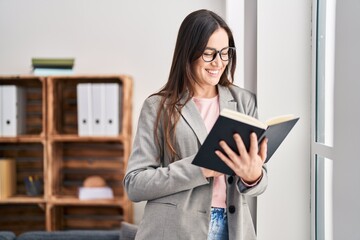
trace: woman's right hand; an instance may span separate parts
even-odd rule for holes
[[[204,168],[201,167],[202,172],[205,178],[206,176],[206,178],[213,177],[217,177],[222,175],[224,174],[210,169]]]

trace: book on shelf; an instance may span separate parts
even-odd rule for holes
[[[106,199],[113,199],[114,197],[113,191],[110,187],[106,186],[102,186],[104,187],[79,187],[79,193],[78,191],[79,196],[78,196],[80,200],[87,200]]]
[[[237,147],[233,136],[236,132],[240,135],[247,149],[249,149],[250,143],[250,135],[253,131],[257,135],[259,144],[266,137],[268,140],[266,163],[270,159],[275,152],[299,119],[300,118],[293,115],[284,115],[272,118],[264,122],[245,114],[228,109],[223,109],[210,132],[192,162],[195,165],[210,169],[230,175],[234,174],[233,170],[224,163],[215,153],[216,150],[220,150],[221,152],[225,153],[220,146],[219,143],[222,139],[227,143],[230,148],[238,154]]]
[[[35,68],[53,68],[68,69],[72,69],[74,65],[75,59],[73,58],[32,58],[32,67]]]
[[[53,68],[34,68],[33,70],[33,74],[36,76],[55,76],[72,75],[73,73],[73,69],[69,69]]]
[[[75,60],[74,58],[32,58],[32,64],[33,74],[37,76],[43,76],[62,75],[69,75],[73,74],[73,68]]]
[[[5,199],[12,196],[16,194],[16,163],[15,159],[7,158],[0,158],[0,199]]]

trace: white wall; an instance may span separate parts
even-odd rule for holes
[[[235,41],[237,56],[237,65],[235,75],[234,84],[245,88],[255,93],[256,93],[257,65],[257,0],[226,0],[226,20],[232,31]]]
[[[258,198],[258,232],[259,240],[280,239],[303,240],[310,238],[310,132],[311,54],[311,0],[280,0],[264,1],[258,0],[258,25],[257,74],[258,78],[257,85],[258,102],[260,118],[265,119],[280,114],[293,113],[300,116],[300,120],[279,149],[274,155],[268,164],[269,172],[269,185],[267,191]]]

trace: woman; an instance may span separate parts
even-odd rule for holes
[[[228,108],[257,117],[256,99],[253,94],[232,84],[236,63],[236,55],[234,41],[231,31],[222,18],[209,10],[198,10],[188,15],[181,24],[179,31],[168,81],[162,89],[145,100],[140,115],[137,132],[124,181],[126,191],[132,201],[147,201],[143,218],[140,224],[136,239],[157,240],[167,240],[176,239],[193,240],[220,239],[247,240],[256,239],[253,223],[245,196],[257,196],[265,190],[267,185],[267,176],[264,161],[266,157],[267,140],[262,141],[259,148],[255,134],[251,136],[251,145],[248,152],[244,147],[238,134],[234,135],[240,155],[233,152],[224,141],[219,143],[226,155],[216,152],[224,162],[235,171],[236,176],[226,176],[215,171],[195,166],[191,162],[217,118],[221,109]]]

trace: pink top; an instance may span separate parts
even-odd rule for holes
[[[219,97],[217,96],[213,98],[197,98],[193,97],[193,101],[194,101],[199,111],[201,116],[203,119],[208,132],[210,131],[219,115],[220,112],[219,107]],[[226,208],[226,188],[225,175],[223,175],[214,178],[213,188],[212,201],[212,207]]]

